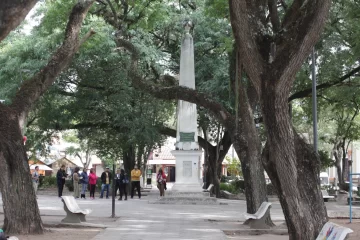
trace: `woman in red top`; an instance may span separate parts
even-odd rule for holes
[[[162,169],[163,168],[160,168],[157,175],[157,186],[160,191],[160,196],[164,196],[164,191],[166,184],[166,176]]]
[[[89,179],[90,191],[90,199],[94,199],[95,188],[96,188],[97,177],[93,170],[94,169],[90,169]]]

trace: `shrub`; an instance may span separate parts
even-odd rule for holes
[[[245,184],[244,180],[240,179],[238,179],[234,180],[232,183],[231,181],[231,185],[233,185],[235,189],[241,192],[244,192],[245,188]]]
[[[266,185],[267,191],[267,195],[277,195],[277,193],[276,188],[272,185],[274,184],[270,183]]]
[[[101,186],[102,184],[101,179],[99,176],[97,179],[96,185],[96,189],[99,191],[101,191]]]
[[[225,175],[221,175],[220,182],[222,183],[226,183],[227,181],[226,180],[226,176]]]
[[[67,187],[70,192],[74,191],[73,181],[71,180],[66,180],[65,183],[66,188]]]
[[[233,194],[236,194],[240,191],[236,189],[234,185],[226,183],[220,183],[220,190],[227,191]]]
[[[39,180],[39,186],[46,187],[52,187],[57,185],[57,183],[56,176],[41,176]]]

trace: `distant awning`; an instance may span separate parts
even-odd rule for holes
[[[176,160],[164,160],[160,159],[158,160],[148,160],[147,164],[150,165],[159,165],[163,164],[170,165],[174,165],[176,164]]]
[[[35,165],[31,165],[30,168],[32,170],[34,170],[37,165],[39,168],[39,170],[52,171],[54,170],[49,167],[45,165],[39,165],[33,164]]]
[[[325,172],[321,172],[320,175],[320,177],[330,177],[327,175],[329,174]]]

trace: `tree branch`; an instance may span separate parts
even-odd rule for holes
[[[208,96],[193,89],[181,86],[163,87],[147,83],[143,78],[136,73],[138,58],[139,60],[139,52],[135,46],[130,42],[123,39],[117,39],[116,42],[119,47],[123,47],[130,52],[131,56],[131,69],[129,72],[129,76],[131,79],[134,86],[160,99],[173,100],[182,100],[190,102],[196,104],[205,108],[211,111],[214,116],[227,127],[229,127],[233,121],[233,116],[228,112],[226,108],[219,103],[212,99]]]
[[[240,52],[241,60],[243,62],[247,62],[252,64],[245,64],[244,66],[248,75],[252,82],[257,92],[260,97],[261,83],[261,76],[264,70],[264,66],[265,62],[260,52],[259,46],[257,44],[256,40],[258,36],[261,32],[258,25],[256,23],[252,23],[251,20],[256,22],[257,18],[253,15],[255,15],[257,11],[253,10],[245,1],[233,0],[229,0],[231,23],[238,48]]]
[[[168,127],[161,127],[159,130],[159,132],[163,135],[165,135],[171,137],[176,138],[176,130]],[[207,146],[211,147],[215,147],[203,138],[199,136],[198,137],[198,142],[200,146],[201,147],[205,149]]]
[[[308,56],[311,50],[320,37],[319,33],[323,30],[329,11],[331,3],[331,0],[313,0],[309,1],[299,0],[295,0],[286,15],[288,15],[291,20],[291,24],[287,25],[285,16],[283,30],[277,37],[276,40],[277,47],[275,58],[270,67],[270,69],[277,69],[277,73],[274,73],[274,78],[279,80],[275,81],[279,84],[277,89],[285,89],[285,91],[290,92],[290,89],[295,78],[296,73],[303,63],[304,59]]]
[[[316,89],[319,90],[328,88],[336,85],[343,82],[344,81],[352,76],[356,75],[359,71],[360,73],[360,66],[352,70],[338,79],[334,81],[321,84],[317,85]],[[303,98],[311,95],[312,93],[312,88],[309,88],[302,90],[291,95],[288,100],[289,102],[295,99]]]
[[[273,32],[276,33],[280,30],[280,20],[278,14],[277,4],[277,0],[268,0],[268,4],[269,12],[271,23],[273,27]]]
[[[169,100],[181,100],[190,102],[196,104],[205,108],[211,111],[213,115],[227,127],[233,122],[233,117],[221,104],[210,98],[205,94],[201,93],[196,90],[181,86],[171,87],[161,87],[146,83],[143,79],[134,73],[131,73],[130,76],[132,79],[134,85],[144,91],[156,97],[157,98]]]
[[[119,27],[117,14],[115,9],[111,3],[111,2],[110,0],[106,0],[108,4],[109,5],[111,10],[113,14],[114,19],[114,23],[116,24],[115,28],[118,29]]]
[[[44,67],[35,75],[30,79],[24,82],[17,93],[11,106],[17,113],[19,117],[19,123],[22,128],[28,113],[32,108],[34,104],[54,82],[56,78],[69,64],[73,56],[78,50],[83,42],[95,32],[91,30],[89,33],[88,32],[82,40],[79,40],[79,35],[83,21],[89,9],[94,1],[92,0],[82,1],[76,4],[73,8],[69,18],[65,33],[65,37],[63,43],[59,48],[52,56],[47,65]]]
[[[223,149],[219,152],[219,156],[218,160],[222,162],[232,144],[232,143],[229,131],[225,131],[224,134],[219,143],[219,146],[223,146]],[[209,142],[205,139],[199,136],[198,137],[198,141],[201,148],[211,150],[209,149],[215,150],[216,148],[216,146],[214,146]],[[177,130],[166,127],[162,127],[159,131],[161,134],[172,137],[176,138],[176,131]]]
[[[294,0],[289,9],[288,7],[284,17],[283,24],[283,28],[287,28],[288,26],[293,24],[293,22],[297,20],[299,16],[300,12],[300,8],[301,8],[305,0]]]
[[[35,5],[38,1],[39,0],[1,0],[0,3],[0,42],[7,37],[8,34],[17,27],[18,27],[25,18],[29,12]]]

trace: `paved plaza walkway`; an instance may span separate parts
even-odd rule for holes
[[[111,220],[111,199],[77,200],[80,207],[85,209],[88,208],[94,210],[87,217],[89,223],[103,224],[107,227],[97,235],[93,240],[116,240],[146,240],[159,239],[170,240],[174,239],[191,240],[198,240],[205,239],[209,240],[236,239],[272,239],[265,235],[261,236],[226,236],[222,230],[237,230],[245,219],[243,214],[246,210],[246,205],[245,201],[233,200],[218,200],[227,205],[181,205],[159,204],[149,204],[148,201],[158,199],[158,191],[155,189],[140,199],[136,198],[125,201],[120,201],[116,200],[116,218]],[[43,220],[45,224],[52,225],[59,223],[65,215],[63,208],[63,204],[59,198],[55,196],[46,196],[40,195],[38,199],[38,203]],[[284,217],[282,211],[278,202],[273,202],[271,210],[271,215],[273,220],[278,223],[284,222]],[[348,206],[340,206],[330,202],[327,206],[329,211],[340,211],[347,212]],[[288,236],[276,236],[276,240],[288,239]],[[360,208],[354,209],[360,212]]]

